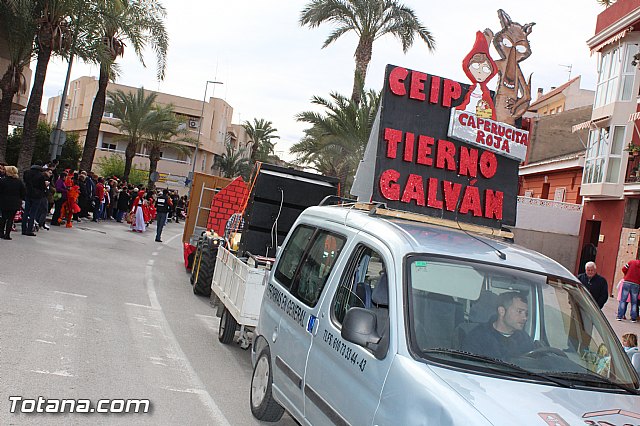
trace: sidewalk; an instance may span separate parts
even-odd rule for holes
[[[619,321],[616,320],[618,306],[618,302],[615,297],[610,297],[602,310],[619,339],[624,333],[635,333],[640,335],[640,318],[638,323],[632,324],[629,316],[630,304],[628,305],[627,312],[627,320]]]

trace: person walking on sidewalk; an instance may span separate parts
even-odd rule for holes
[[[630,294],[631,298],[631,308],[630,315],[632,323],[636,323],[638,314],[637,306],[638,302],[638,296],[640,292],[640,260],[631,260],[623,266],[622,271],[624,274],[624,280],[621,297],[619,304],[617,316],[616,320],[621,321],[625,315],[628,303],[627,304],[627,299]]]
[[[26,188],[24,184],[19,178],[18,169],[13,166],[5,166],[6,177],[0,180],[0,210],[3,214],[0,218],[0,238],[7,240],[11,240],[10,234],[12,229],[14,216],[21,207],[22,203],[26,196]]]
[[[605,278],[598,274],[597,271],[595,262],[590,261],[585,264],[585,273],[579,274],[578,278],[583,285],[590,293],[598,305],[601,310],[609,298],[609,293],[608,284]]]
[[[162,231],[166,223],[168,214],[173,204],[172,200],[169,195],[168,189],[164,189],[161,195],[157,197],[156,204],[157,217],[156,224],[156,229],[157,227],[155,242],[162,242],[161,237]]]

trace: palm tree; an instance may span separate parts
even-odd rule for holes
[[[360,161],[363,157],[378,107],[380,96],[376,91],[370,90],[363,94],[360,103],[336,93],[332,93],[329,99],[314,97],[311,102],[326,109],[324,113],[309,111],[300,113],[296,117],[297,121],[309,123],[313,126],[305,131],[305,137],[299,142],[293,145],[290,152],[299,156],[296,163],[309,165],[324,174],[334,174],[339,178],[345,194],[350,189],[355,172]]]
[[[242,124],[249,137],[253,140],[250,157],[251,161],[266,161],[270,155],[274,155],[275,144],[271,139],[279,139],[279,136],[275,135],[277,129],[272,126],[272,122],[264,119],[258,119],[254,118],[253,123],[246,121]]]
[[[2,94],[0,101],[0,162],[5,162],[8,134],[8,127],[13,99],[18,92],[25,93],[28,89],[23,71],[32,58],[35,33],[35,24],[33,20],[34,4],[32,0],[7,0],[0,2],[0,36],[7,41],[7,47],[9,63],[6,69],[0,78],[0,90]]]
[[[115,127],[124,135],[122,139],[127,141],[127,146],[125,152],[125,167],[122,180],[127,181],[131,170],[133,160],[139,147],[144,141],[145,136],[149,134],[157,124],[157,116],[152,113],[157,94],[153,92],[146,95],[143,88],[139,88],[135,93],[129,93],[119,90],[113,92],[109,92],[109,100],[107,104],[107,110],[113,114],[115,120],[108,122]]]
[[[247,181],[251,170],[251,164],[250,159],[246,158],[244,149],[235,150],[233,145],[230,143],[226,143],[226,151],[223,155],[215,157],[214,163],[214,167],[217,167],[223,175],[223,177],[232,178],[239,176],[241,176]]]
[[[163,79],[166,66],[166,59],[168,44],[168,37],[164,22],[166,11],[159,0],[93,0],[95,12],[91,14],[90,22],[87,26],[90,30],[89,38],[93,39],[93,48],[95,52],[95,59],[100,65],[100,74],[98,82],[98,90],[93,104],[84,145],[83,155],[80,167],[86,170],[90,170],[92,166],[98,139],[102,117],[105,109],[107,88],[109,81],[114,79],[114,63],[119,56],[123,56],[126,42],[130,43],[139,60],[144,64],[143,53],[148,44],[155,50],[157,58],[157,76],[159,80]]]
[[[152,190],[155,188],[155,183],[151,179],[151,175],[157,171],[157,166],[160,159],[163,149],[170,148],[184,154],[188,154],[192,151],[189,146],[180,144],[179,142],[195,143],[194,138],[178,137],[187,133],[184,123],[177,118],[174,112],[172,104],[164,106],[155,106],[150,118],[151,127],[147,133],[147,137],[144,142],[149,154],[149,159],[150,163],[148,188]]]
[[[617,0],[596,0],[598,4],[603,5],[601,6],[607,7],[611,6]]]
[[[17,166],[20,170],[24,170],[30,166],[35,145],[44,85],[49,60],[54,53],[62,53],[69,48],[71,38],[70,23],[71,16],[83,7],[85,2],[80,0],[34,0],[34,21],[36,25],[36,38],[35,49],[37,53],[37,60],[36,67],[33,77],[33,84],[25,114],[22,144]]]
[[[359,38],[359,42],[355,52],[355,69],[353,89],[351,99],[358,104],[362,92],[361,87],[365,80],[368,65],[372,57],[372,48],[375,40],[387,34],[395,36],[402,44],[403,52],[406,53],[413,44],[416,35],[420,37],[427,45],[430,50],[435,49],[435,41],[430,31],[424,27],[412,9],[403,5],[396,0],[311,0],[301,12],[299,23],[314,28],[325,22],[331,22],[337,26],[325,41],[322,47],[326,47],[343,35],[349,32],[355,32]]]

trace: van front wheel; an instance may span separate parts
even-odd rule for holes
[[[260,420],[270,422],[275,422],[280,420],[284,412],[284,408],[277,403],[273,397],[272,390],[273,377],[272,372],[269,346],[265,346],[259,355],[256,364],[254,368],[251,382],[250,399],[251,410],[254,417]]]

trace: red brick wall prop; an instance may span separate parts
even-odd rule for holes
[[[240,211],[248,196],[248,187],[241,177],[238,177],[216,194],[212,200],[211,210],[207,222],[207,229],[212,230],[219,235],[223,235],[226,222],[232,214]]]

